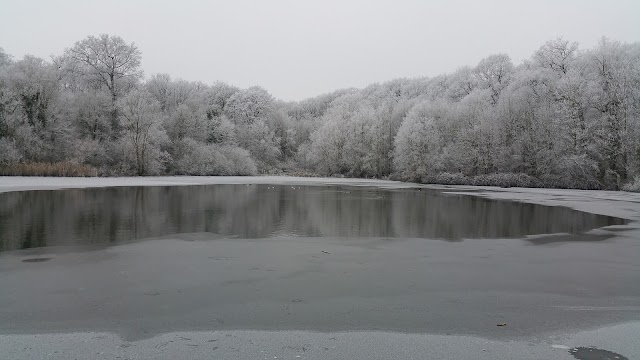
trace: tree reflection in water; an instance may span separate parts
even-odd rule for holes
[[[472,196],[442,194],[437,191],[391,190],[351,187],[319,186],[226,185],[203,186],[141,187],[125,187],[17,192],[0,194],[0,251],[59,245],[105,244],[184,233],[211,233],[242,238],[264,238],[277,236],[344,237],[346,242],[351,237],[416,238],[455,240],[479,238],[515,238],[538,234],[563,233],[579,234],[594,228],[625,223],[622,219],[585,213],[565,208],[486,199]]]

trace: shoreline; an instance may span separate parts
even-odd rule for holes
[[[187,357],[191,359],[363,359],[448,359],[452,358],[485,360],[502,359],[541,359],[576,360],[570,353],[577,348],[591,348],[603,357],[589,357],[589,359],[610,359],[611,351],[620,356],[615,359],[631,359],[640,353],[640,344],[635,340],[640,328],[640,322],[629,322],[615,325],[568,333],[558,333],[533,340],[498,340],[473,336],[449,334],[418,334],[378,331],[357,331],[324,333],[312,331],[268,331],[246,330],[171,332],[140,340],[128,341],[113,333],[99,332],[0,335],[0,346],[6,359],[42,358],[65,360],[70,358],[149,359],[174,359]]]
[[[508,188],[485,186],[423,184],[388,180],[345,178],[302,177],[280,176],[171,176],[149,177],[93,177],[89,178],[77,177],[26,177],[0,176],[0,193],[20,191],[112,187],[163,186],[213,185],[222,184],[254,184],[323,186],[327,185],[342,186],[367,186],[390,190],[399,189],[420,188],[438,190],[451,194],[477,196],[497,200],[505,200],[552,206],[564,206],[580,211],[623,218],[635,222],[640,221],[640,193],[620,191],[535,188],[526,188],[512,187]]]

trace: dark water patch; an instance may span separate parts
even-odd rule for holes
[[[403,189],[395,190],[340,186],[211,185],[203,186],[145,187],[126,187],[17,192],[0,194],[0,251],[55,246],[84,246],[107,245],[141,239],[183,234],[191,240],[197,240],[201,233],[216,234],[216,238],[263,238],[283,236],[326,237],[355,238],[423,238],[453,241],[482,238],[520,238],[525,236],[555,233],[580,234],[599,227],[625,224],[626,220],[581,212],[570,209],[444,193],[438,190],[418,189]]]
[[[525,239],[528,242],[535,245],[541,245],[561,243],[572,242],[598,242],[607,240],[616,237],[612,234],[557,234],[559,235],[551,234],[553,235],[534,237],[529,237]]]
[[[51,260],[51,258],[47,257],[41,257],[37,258],[31,258],[23,259],[22,262],[30,263],[34,263],[43,262]]]
[[[596,348],[592,347],[579,347],[568,350],[576,359],[583,360],[629,360],[626,356],[610,351]]]
[[[635,230],[638,230],[638,228],[632,227],[607,227],[602,229],[611,232],[623,232]]]

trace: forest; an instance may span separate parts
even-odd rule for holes
[[[476,64],[434,77],[396,79],[358,89],[343,89],[297,102],[278,100],[261,87],[240,88],[221,82],[210,84],[174,79],[168,74],[144,75],[140,48],[116,35],[89,36],[47,60],[28,55],[16,60],[0,48],[0,175],[124,176],[144,175],[232,175],[281,174],[380,178],[427,183],[626,190],[640,190],[640,43],[621,43],[604,37],[591,49],[580,49],[578,44],[561,38],[546,42],[526,60],[517,65],[505,54],[489,55]]]

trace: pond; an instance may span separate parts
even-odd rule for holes
[[[176,331],[242,330],[305,330],[335,332],[358,330],[375,330],[443,334],[470,334],[485,337],[529,337],[548,332],[583,329],[640,318],[640,274],[636,222],[562,208],[449,193],[433,189],[351,183],[331,186],[318,179],[306,184],[234,184],[96,188],[0,193],[0,334],[28,333],[113,332],[128,341]]]
[[[338,237],[347,242],[352,238],[418,238],[454,241],[487,238],[520,238],[531,235],[566,233],[581,234],[595,228],[626,223],[622,219],[586,213],[562,207],[554,207],[507,201],[491,200],[474,196],[447,194],[436,190],[416,189],[384,189],[350,186],[220,185],[98,188],[0,193],[0,251],[56,246],[106,245],[179,234],[209,233],[209,238],[232,237],[243,239],[257,239],[277,237]],[[568,241],[586,237],[562,237]]]

